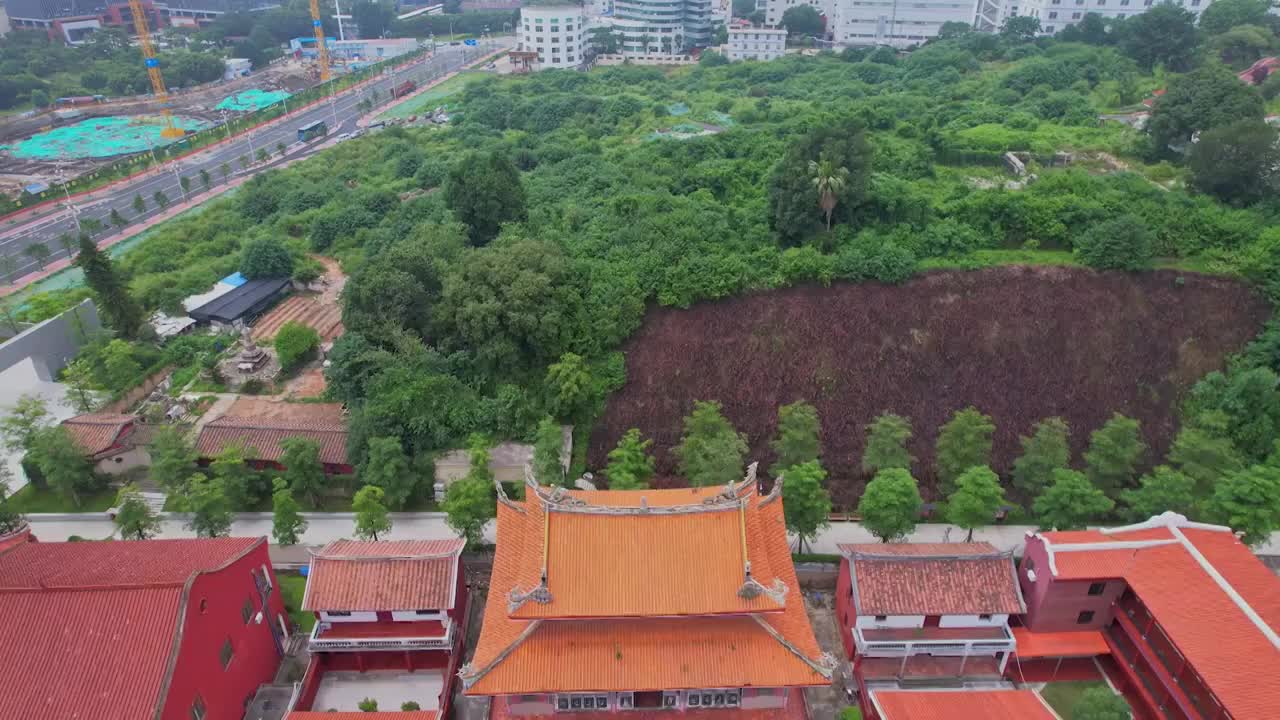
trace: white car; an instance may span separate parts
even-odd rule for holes
[[[341,133],[335,137],[337,142],[341,142],[349,139],[352,137],[351,133]]]

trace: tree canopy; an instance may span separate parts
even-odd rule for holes
[[[1114,508],[1114,502],[1082,473],[1064,468],[1053,471],[1053,483],[1033,502],[1033,509],[1042,527],[1060,530],[1082,529],[1087,523],[1103,516]]]
[[[883,413],[866,426],[867,435],[864,453],[861,463],[862,470],[871,474],[884,469],[897,468],[909,470],[914,459],[906,448],[906,442],[913,436],[909,419],[890,413]]]
[[[991,452],[995,427],[990,417],[973,407],[968,407],[956,412],[951,420],[941,428],[937,440],[936,461],[937,473],[940,485],[945,490],[952,488],[957,478],[970,468],[977,466],[988,466],[991,461]]]
[[[694,402],[694,411],[684,419],[684,435],[673,451],[678,458],[681,472],[692,487],[722,485],[740,480],[743,476],[744,458],[747,451],[746,437],[737,432],[732,425],[722,414],[719,402],[713,401]]]
[[[608,479],[610,489],[643,489],[648,487],[650,479],[654,476],[655,460],[648,452],[653,440],[642,438],[640,430],[633,428],[625,433],[616,446],[608,455],[608,464],[604,472]]]
[[[776,459],[769,472],[776,475],[793,466],[819,459],[821,452],[820,437],[820,426],[817,410],[811,405],[802,401],[780,406],[778,410],[778,426],[777,435],[771,443]]]
[[[366,485],[355,493],[352,502],[352,509],[355,514],[355,535],[364,540],[378,540],[380,535],[384,535],[392,529],[392,522],[384,502],[385,493],[382,488],[372,485]]]
[[[858,512],[866,529],[885,543],[904,537],[914,530],[923,504],[916,481],[907,470],[899,468],[887,468],[879,471],[867,486],[858,505]]]
[[[1070,430],[1066,422],[1060,418],[1054,417],[1043,420],[1036,424],[1032,436],[1021,436],[1022,453],[1014,462],[1012,474],[1014,485],[1033,498],[1051,484],[1054,470],[1068,467],[1070,460],[1069,436]]]
[[[466,226],[470,243],[478,246],[486,244],[496,237],[503,223],[524,220],[526,216],[525,195],[519,171],[505,154],[498,152],[468,154],[450,169],[445,187],[445,201],[459,222]]]

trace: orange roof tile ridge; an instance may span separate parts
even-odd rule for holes
[[[496,654],[494,658],[484,667],[476,668],[472,662],[467,662],[460,667],[457,674],[463,683],[464,689],[469,688],[493,669],[512,653],[543,624],[541,619],[536,619],[528,622],[526,626],[518,636],[506,647]]]
[[[1178,540],[1201,567],[1253,624],[1257,627],[1276,649],[1280,650],[1280,637],[1226,579],[1185,535],[1177,525],[1167,525],[1168,529]]]
[[[828,652],[823,652],[820,657],[816,660],[807,656],[803,651],[784,636],[760,615],[752,612],[751,616],[756,622],[761,627],[780,644],[821,676],[829,680],[832,678],[838,663],[832,654]]]
[[[748,499],[744,498],[739,500],[739,523],[741,552],[743,560],[744,582],[737,592],[738,597],[747,600],[752,600],[764,594],[779,605],[785,605],[785,600],[790,588],[779,578],[775,576],[773,584],[767,587],[758,581],[752,574],[752,563],[748,556],[746,522],[745,516]],[[781,484],[780,478],[775,483],[775,488]]]
[[[1125,550],[1137,550],[1172,545],[1177,543],[1176,539],[1141,540],[1129,541],[1073,543],[1054,544],[1049,538],[1040,533],[1034,533],[1033,537],[1039,538],[1043,543],[1047,553],[1051,572],[1056,577],[1059,573],[1056,561],[1056,553],[1071,552]]]
[[[570,495],[568,489],[560,486],[550,490],[538,483],[530,472],[526,472],[526,485],[547,511],[616,515],[670,515],[735,510],[744,497],[743,490],[747,488],[754,490],[758,462],[753,462],[748,467],[747,475],[741,481],[727,483],[724,490],[716,495],[704,498],[700,503],[664,506],[650,506],[642,495],[639,505],[632,506],[616,505],[594,505],[581,497]]]
[[[757,507],[763,507],[781,498],[783,493],[783,482],[784,478],[783,474],[779,474],[775,479],[769,493],[757,503]],[[754,481],[755,473],[756,463],[751,464],[748,475]]]

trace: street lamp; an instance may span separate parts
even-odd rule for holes
[[[65,178],[63,163],[58,163],[56,172],[56,176],[64,191],[68,208],[71,210],[74,222],[77,228],[77,234],[82,230],[78,216],[78,210],[72,202],[68,187]]]

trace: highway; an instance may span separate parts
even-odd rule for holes
[[[297,142],[297,128],[320,119],[328,125],[328,137],[353,131],[361,112],[356,105],[375,88],[380,100],[388,98],[392,88],[412,79],[419,87],[515,42],[511,37],[483,40],[481,46],[440,45],[433,56],[386,73],[373,83],[339,93],[311,107],[178,160],[171,161],[136,178],[96,191],[91,196],[73,197],[72,207],[64,203],[52,212],[0,231],[0,256],[12,258],[17,270],[11,274],[13,280],[37,269],[38,263],[24,251],[33,244],[44,243],[51,253],[45,263],[67,256],[67,249],[58,241],[61,235],[78,236],[78,222],[92,217],[106,228],[94,237],[100,243],[120,231],[109,222],[114,208],[131,224],[163,212],[153,197],[160,191],[174,204],[186,198],[179,177],[189,179],[189,194],[198,201],[204,188],[199,171],[207,171],[214,189],[222,182],[266,171],[284,162],[316,153],[323,140],[316,140],[281,157],[277,145],[290,146]],[[141,218],[134,208],[134,200],[140,194],[147,206]],[[258,150],[268,151],[272,158],[262,163],[255,162]],[[240,166],[241,156],[255,161],[247,170]],[[224,179],[223,169],[230,171]]]

